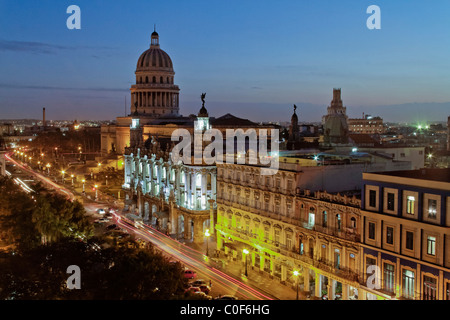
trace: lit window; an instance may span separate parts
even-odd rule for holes
[[[436,219],[437,205],[437,200],[433,199],[428,199],[428,218]]]
[[[434,256],[435,254],[436,238],[431,236],[428,236],[427,241],[427,254],[432,255]]]
[[[415,197],[413,196],[408,196],[407,199],[407,213],[413,215],[415,212]]]

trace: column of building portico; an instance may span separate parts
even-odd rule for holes
[[[193,209],[199,209],[197,208],[196,193],[196,174],[195,172],[191,172],[191,205]]]
[[[309,293],[310,287],[310,272],[309,268],[303,267],[303,274],[304,286],[303,291],[306,291],[304,292]]]
[[[345,283],[342,283],[342,300],[348,300],[349,298],[349,285]]]
[[[329,300],[334,300],[335,298],[335,293],[336,281],[328,277],[327,291],[328,299]]]
[[[367,300],[367,292],[361,288],[358,288],[358,300]]]
[[[168,231],[172,234],[178,234],[178,213],[176,209],[174,207],[174,202],[172,201],[170,202],[169,213],[169,220],[171,223],[171,230]]]
[[[213,236],[215,233],[214,214],[214,208],[213,203],[214,205],[214,201],[213,199],[209,199],[208,202],[209,202],[210,218],[210,232]]]
[[[315,297],[320,298],[321,298],[322,294],[321,293],[322,287],[322,283],[320,274],[315,270]]]
[[[204,239],[203,228],[203,222],[201,219],[197,218],[195,219],[194,220],[194,234],[193,239],[194,243],[202,243]]]
[[[206,208],[208,203],[207,203],[206,199],[207,181],[207,175],[204,173],[202,173],[201,180],[201,202],[200,200],[201,208],[202,210]],[[205,204],[205,207],[203,207],[203,204]]]
[[[186,197],[185,201],[187,203],[182,205],[188,207],[186,208],[191,208],[191,175],[189,170],[185,171],[185,183]]]
[[[285,282],[287,278],[287,268],[283,263],[281,266],[281,282]]]
[[[191,238],[191,219],[185,215],[184,218],[184,238],[188,240],[192,239]]]
[[[265,256],[264,258],[263,254],[260,254],[260,271],[262,272],[264,271],[265,261]]]

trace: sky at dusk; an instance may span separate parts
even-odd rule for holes
[[[341,0],[302,1],[298,0],[180,1],[115,0],[111,1],[0,0],[0,119],[41,118],[43,106],[47,112],[47,119],[110,120],[123,115],[130,110],[130,86],[134,83],[136,64],[140,54],[149,48],[150,36],[155,23],[162,49],[170,55],[175,69],[175,82],[180,88],[180,114],[197,113],[201,106],[200,93],[206,92],[206,106],[210,115],[216,117],[229,113],[256,121],[290,121],[293,103],[298,105],[299,121],[320,121],[332,99],[332,88],[341,88],[343,102],[350,117],[361,117],[362,113],[382,116],[385,121],[445,121],[450,114],[450,0],[421,1]],[[66,27],[67,7],[74,4],[81,8],[81,30],[70,30]],[[381,8],[381,30],[370,30],[366,27],[367,7],[374,4]]]

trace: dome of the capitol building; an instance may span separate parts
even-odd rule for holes
[[[135,74],[136,76],[136,84],[131,86],[131,106],[136,105],[136,111],[139,116],[156,118],[169,115],[178,115],[179,109],[179,87],[173,83],[175,74],[172,61],[170,57],[165,51],[160,48],[159,39],[159,35],[155,30],[151,35],[151,39],[150,48],[144,51],[139,57],[137,62]]]
[[[159,37],[158,33],[154,32],[152,34],[152,42],[150,48],[142,53],[137,62],[137,67],[136,71],[150,71],[148,70],[173,71],[173,66],[172,61],[170,57],[164,50],[160,49],[159,44]]]

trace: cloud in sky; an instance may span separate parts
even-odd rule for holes
[[[38,54],[55,54],[59,51],[74,50],[82,50],[86,49],[95,50],[109,50],[116,49],[112,47],[102,46],[97,47],[93,46],[76,46],[60,45],[42,42],[24,41],[10,40],[0,39],[0,51],[8,51],[25,53]],[[99,57],[96,53],[90,56],[97,58]]]

